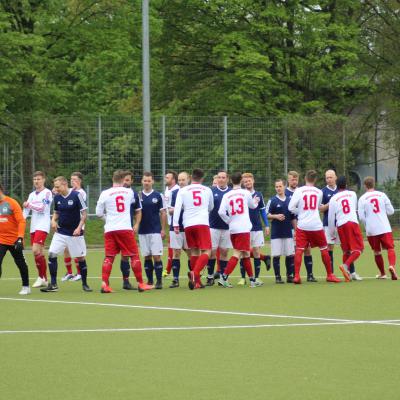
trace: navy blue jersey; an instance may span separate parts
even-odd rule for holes
[[[287,186],[285,189],[285,196],[290,200],[294,193],[294,191],[290,190]]]
[[[139,234],[147,234],[160,233],[161,231],[160,211],[166,208],[164,204],[163,197],[159,192],[153,191],[147,194],[142,191],[140,194],[141,198],[142,210],[142,218],[141,222],[139,226]]]
[[[322,200],[321,204],[328,204],[332,196],[336,194],[338,191],[336,185],[334,189],[332,189],[327,186],[325,186],[325,187],[321,189],[323,194]],[[323,226],[328,226],[328,215],[329,209],[325,211],[323,217]]]
[[[170,205],[171,207],[175,207],[177,195],[179,190],[180,189],[176,189],[172,191],[170,195],[171,195],[171,200]],[[183,214],[184,210],[182,209],[180,214],[179,221],[179,228],[180,232],[184,232],[183,221]],[[174,231],[173,223],[172,225],[171,223],[169,231]]]
[[[141,201],[140,200],[139,195],[136,191],[132,189],[132,190],[134,194],[134,202],[131,204],[130,209],[131,223],[133,227],[133,222],[135,214],[136,211],[142,209]]]
[[[221,202],[223,195],[230,191],[231,190],[230,186],[225,189],[221,189],[218,187],[213,187],[211,188],[212,192],[214,201],[214,207],[212,211],[210,212],[209,217],[209,222],[210,228],[216,229],[227,230],[229,229],[229,227],[220,217],[218,213],[218,212]]]
[[[292,228],[292,221],[295,217],[288,209],[290,199],[287,195],[284,200],[283,200],[276,195],[270,199],[267,206],[267,214],[285,214],[285,220],[281,221],[274,219],[271,220],[271,239],[286,238],[293,238]]]
[[[263,231],[261,218],[260,214],[260,210],[265,209],[265,203],[263,197],[263,195],[259,192],[255,191],[251,193],[252,198],[257,197],[260,199],[258,206],[254,209],[249,208],[249,214],[250,220],[252,224],[252,228],[251,231]]]
[[[86,203],[83,199],[82,195],[78,192],[71,189],[66,197],[60,194],[56,194],[54,197],[54,211],[56,211],[58,215],[58,225],[57,232],[61,234],[69,236],[73,236],[73,232],[78,226],[80,222],[81,218],[81,211],[87,209]],[[83,229],[80,234],[83,235]]]

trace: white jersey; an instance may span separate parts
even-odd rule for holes
[[[332,237],[336,236],[335,235],[335,226],[339,227],[349,222],[353,222],[358,224],[357,211],[357,196],[355,191],[344,190],[340,191],[331,197],[329,204],[328,219],[328,223],[329,231]]]
[[[134,193],[132,189],[119,186],[116,186],[103,191],[98,200],[96,208],[96,215],[101,218],[105,216],[105,220],[106,222],[104,228],[105,232],[124,230],[132,230],[130,208],[134,201]]]
[[[32,216],[31,220],[30,231],[32,233],[38,230],[43,231],[48,233],[50,230],[50,210],[53,197],[52,193],[49,189],[45,188],[39,192],[33,191],[29,196],[27,202],[27,207],[23,209],[23,214],[26,219],[30,212],[32,212]]]
[[[394,214],[394,209],[389,199],[385,193],[374,190],[373,191],[369,191],[360,197],[358,204],[359,219],[365,224],[366,236],[375,236],[393,231],[392,230],[387,216]]]
[[[167,206],[169,209],[171,206],[171,193],[175,190],[180,188],[179,185],[175,184],[170,190],[167,186],[165,189],[164,194],[164,202]],[[168,225],[171,225],[172,223],[172,218],[174,217],[168,213],[167,212],[167,217]]]
[[[252,197],[251,193],[247,190],[239,188],[234,188],[225,194],[222,198],[218,213],[222,220],[229,225],[229,230],[231,234],[251,232],[252,224],[250,220],[249,212],[249,208],[255,209],[258,205],[258,201]]]
[[[322,191],[314,186],[305,185],[296,189],[289,203],[289,211],[297,215],[298,222],[297,225],[299,229],[310,231],[316,231],[324,229],[320,217],[319,210],[322,200]]]
[[[209,226],[209,212],[213,209],[214,205],[213,197],[211,189],[198,183],[194,183],[182,188],[178,192],[174,209],[173,220],[173,226],[179,226],[179,217],[182,209],[184,210],[183,217],[183,224],[184,228],[197,225],[205,225]]]

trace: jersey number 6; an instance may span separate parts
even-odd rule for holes
[[[115,198],[116,204],[116,205],[117,212],[121,212],[120,213],[125,211],[125,207],[124,198],[123,196],[118,196]]]

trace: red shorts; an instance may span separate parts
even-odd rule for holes
[[[131,256],[138,255],[138,250],[133,230],[121,230],[117,231],[112,231],[104,233],[104,238],[105,256],[115,256],[120,253],[124,256]]]
[[[31,233],[30,236],[31,241],[31,245],[36,244],[38,244],[44,246],[48,233],[44,231],[38,230],[36,231]]]
[[[327,248],[327,243],[326,236],[324,230],[314,231],[308,231],[297,228],[296,231],[296,248],[301,249],[305,249],[308,247],[319,247],[320,249]]]
[[[337,229],[341,244],[341,247],[344,253],[351,251],[358,251],[362,252],[364,248],[363,237],[360,228],[358,224],[354,222],[348,222],[343,225],[337,228]]]
[[[368,241],[373,251],[380,252],[382,248],[387,250],[388,249],[394,249],[394,244],[392,232],[388,232],[386,233],[374,236],[367,236]]]
[[[211,236],[209,226],[205,225],[194,225],[196,226],[191,226],[184,229],[185,234],[188,248],[191,249],[210,250],[212,247],[211,240]]]
[[[231,241],[233,248],[234,249],[240,251],[247,251],[249,252],[251,247],[250,244],[250,232],[245,232],[247,233],[242,233],[230,234]]]

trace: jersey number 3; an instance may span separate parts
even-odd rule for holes
[[[374,198],[373,197],[370,201],[371,204],[373,204],[373,210],[371,210],[375,213],[379,213],[380,211],[379,203],[378,199]]]
[[[123,196],[118,196],[115,198],[116,204],[116,208],[118,210],[116,211],[120,213],[125,211],[125,207],[124,198]]]

